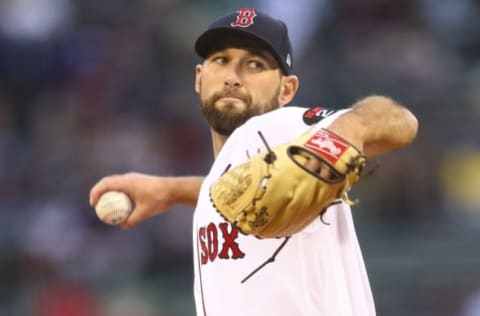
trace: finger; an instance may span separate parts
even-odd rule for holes
[[[321,178],[329,180],[331,180],[335,177],[328,165],[318,159],[314,157],[311,157],[305,164],[305,166],[308,170],[317,175]]]
[[[119,181],[117,181],[117,180],[119,176],[113,175],[115,176],[109,176],[105,177],[100,180],[91,188],[89,196],[89,202],[92,207],[94,207],[98,201],[101,195],[106,192],[112,190],[118,190]]]
[[[319,173],[321,168],[321,164],[319,160],[313,157],[309,157],[308,161],[305,163],[305,167],[309,170],[315,173]]]
[[[105,178],[104,178],[99,181],[91,188],[89,196],[89,200],[90,206],[94,207],[98,201],[98,200],[102,193],[106,190],[104,182],[105,182]]]
[[[123,222],[122,221],[121,227],[124,229],[128,229],[136,226],[142,222],[147,218],[146,213],[144,210],[140,208],[136,208],[128,218]]]

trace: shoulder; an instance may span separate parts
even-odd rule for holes
[[[228,164],[234,165],[247,159],[246,153],[252,154],[265,149],[265,145],[259,134],[268,142],[269,146],[273,146],[290,141],[299,136],[311,128],[321,128],[328,127],[333,120],[346,110],[329,109],[321,107],[287,106],[251,118],[245,123],[239,127],[230,135],[217,156],[214,167],[220,165],[219,169],[224,170]]]
[[[307,128],[318,124],[323,121],[335,116],[335,114],[345,111],[345,109],[338,109],[321,106],[306,106],[290,105],[250,118],[245,125],[255,126],[260,125],[264,125],[268,122],[268,126],[278,126],[285,129],[293,127],[298,128]]]
[[[252,140],[257,139],[261,145],[261,140],[258,136],[259,132],[268,140],[271,145],[287,142],[299,136],[311,128],[326,128],[337,116],[341,114],[344,110],[329,109],[321,107],[287,106],[251,118],[244,124],[235,130],[229,138],[224,147],[231,148],[231,143],[236,145],[233,147],[239,148],[242,143],[254,144]]]

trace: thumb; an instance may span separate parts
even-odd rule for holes
[[[142,207],[136,207],[132,213],[125,221],[121,223],[121,228],[124,229],[128,229],[136,226],[145,220],[150,217],[146,209]]]

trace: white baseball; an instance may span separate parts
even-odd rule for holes
[[[103,194],[98,201],[95,207],[96,213],[99,219],[104,223],[110,225],[119,225],[129,217],[133,210],[133,203],[127,194],[117,191],[110,191]]]

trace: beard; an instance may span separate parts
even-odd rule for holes
[[[250,118],[273,110],[279,107],[278,97],[279,93],[279,88],[269,102],[265,104],[253,103],[251,97],[234,90],[228,89],[215,94],[207,99],[201,99],[201,110],[209,125],[216,132],[224,136],[230,136],[234,130],[245,123]],[[233,97],[242,100],[245,104],[245,109],[241,111],[234,109],[233,104],[226,104],[222,109],[218,108],[215,104],[218,100],[225,97]]]

